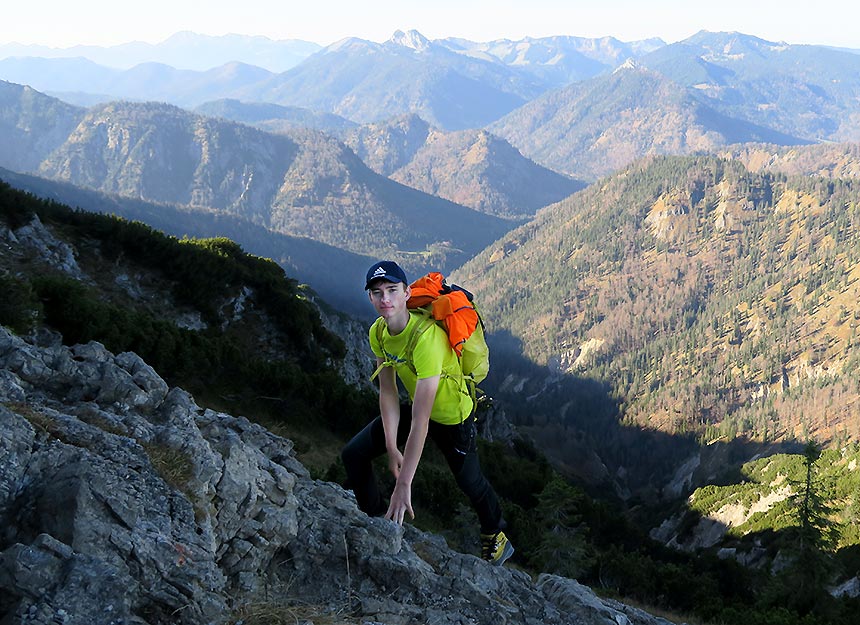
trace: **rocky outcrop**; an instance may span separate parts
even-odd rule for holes
[[[0,243],[6,244],[15,254],[42,262],[70,276],[80,280],[86,279],[78,264],[72,247],[66,243],[56,238],[42,223],[38,216],[34,215],[29,223],[18,228],[14,231],[4,224],[0,222]]]
[[[536,582],[518,569],[492,567],[476,557],[451,551],[441,538],[360,513],[351,494],[332,483],[312,479],[293,454],[292,443],[243,418],[201,408],[186,391],[170,387],[134,353],[112,354],[98,343],[65,347],[50,333],[30,342],[0,329],[0,623],[134,624],[179,623],[233,623],[247,617],[251,606],[265,605],[286,611],[302,605],[297,623],[329,622],[403,624],[620,624],[655,625],[667,622],[595,595],[572,580],[543,575]]]
[[[357,387],[371,388],[373,384],[371,377],[375,368],[375,361],[368,342],[368,330],[371,322],[364,320],[359,320],[353,317],[336,312],[318,302],[311,300],[315,305],[325,328],[340,337],[343,341],[346,349],[346,353],[342,360],[336,364],[339,373],[346,382]]]

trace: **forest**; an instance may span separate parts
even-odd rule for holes
[[[607,386],[605,406],[627,425],[696,438],[702,443],[744,437],[761,442],[813,439],[836,445],[860,437],[860,383],[854,374],[860,361],[857,338],[860,315],[855,306],[860,294],[860,190],[853,181],[750,172],[741,163],[703,156],[649,158],[543,211],[535,221],[509,234],[459,271],[456,277],[479,294],[490,331],[522,342],[495,360],[494,367],[525,377],[529,409],[520,411],[527,425],[559,422],[597,427],[612,421],[573,406],[561,419],[558,398],[552,389],[538,394],[547,378],[523,371],[517,353],[522,350],[530,361],[555,373],[554,381]],[[516,393],[507,393],[506,400],[517,402]]]

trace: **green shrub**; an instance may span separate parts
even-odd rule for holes
[[[7,275],[0,275],[0,325],[7,326],[19,334],[27,334],[39,325],[42,312],[41,305],[32,287],[29,282]]]

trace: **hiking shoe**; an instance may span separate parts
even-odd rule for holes
[[[487,561],[498,566],[502,565],[514,552],[514,548],[503,532],[500,531],[494,534],[481,534],[482,552],[482,558]]]

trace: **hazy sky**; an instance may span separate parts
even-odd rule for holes
[[[77,44],[111,45],[137,40],[156,44],[176,32],[186,30],[211,35],[234,33],[266,36],[273,39],[302,39],[326,45],[350,35],[377,42],[387,40],[395,30],[416,29],[431,39],[453,36],[483,41],[501,38],[517,39],[528,36],[572,35],[586,37],[614,36],[626,42],[656,36],[671,44],[701,30],[742,32],[773,41],[822,44],[860,49],[859,4],[854,0],[718,0],[707,2],[692,0],[375,0],[150,0],[126,3],[121,0],[25,0],[4,2],[0,24],[0,43],[36,43],[65,48]]]

